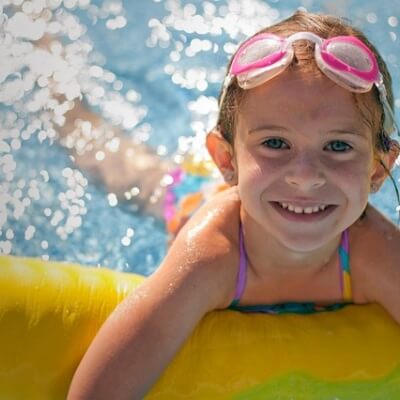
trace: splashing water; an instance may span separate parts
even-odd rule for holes
[[[166,240],[163,225],[155,217],[141,213],[134,201],[121,203],[116,195],[107,191],[74,163],[76,157],[83,157],[102,145],[111,152],[119,150],[120,140],[110,129],[96,128],[84,121],[73,127],[83,134],[62,136],[60,132],[69,124],[65,116],[82,101],[136,144],[151,146],[161,159],[174,159],[178,164],[187,153],[197,160],[207,159],[203,143],[206,132],[215,124],[217,109],[217,96],[225,71],[226,60],[235,50],[239,42],[261,28],[289,15],[299,6],[314,11],[324,11],[349,16],[379,47],[392,72],[395,94],[399,94],[399,4],[385,0],[378,5],[371,1],[314,2],[310,0],[272,1],[251,0],[183,1],[174,0],[139,2],[74,0],[5,0],[0,8],[0,186],[0,253],[26,255],[98,265],[148,274],[159,264],[165,252]],[[388,181],[379,194],[373,196],[370,201],[395,221],[396,211],[393,189]],[[105,153],[97,150],[95,157],[96,164],[104,161]],[[143,189],[137,186],[130,191],[132,199]],[[396,110],[400,108],[400,99],[396,98]],[[399,176],[397,168],[394,174],[396,181]]]

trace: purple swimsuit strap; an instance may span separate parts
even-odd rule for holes
[[[247,255],[244,244],[244,238],[242,225],[240,223],[239,232],[239,268],[235,293],[232,305],[238,304],[244,291],[246,283],[247,271]],[[348,260],[349,248],[349,243],[348,230],[346,229],[342,234],[340,247],[339,252],[341,256],[341,261],[339,265],[340,281],[342,284],[343,276],[342,276],[345,272],[349,272],[349,264]],[[342,288],[342,298],[343,296],[343,286]]]
[[[344,230],[346,231],[343,231],[341,239],[341,245],[348,254],[349,252],[349,236],[348,229]]]
[[[239,263],[239,269],[238,273],[236,289],[233,302],[239,301],[243,293],[245,287],[246,281],[247,256],[244,244],[243,231],[242,226],[240,223],[239,232],[239,252],[240,256]]]

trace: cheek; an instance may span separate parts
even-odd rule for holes
[[[237,158],[239,185],[246,186],[244,187],[252,186],[253,190],[258,187],[253,185],[264,180],[268,174],[266,166],[251,154],[248,152],[242,152]]]
[[[242,179],[242,184],[246,181],[258,182],[268,180],[268,177],[277,173],[278,167],[277,163],[267,159],[254,145],[248,145],[241,143],[237,147],[237,151],[236,156],[238,171],[239,180]]]
[[[365,164],[359,163],[355,163],[346,168],[341,170],[340,174],[338,175],[340,180],[341,180],[341,184],[345,186],[345,191],[349,197],[354,199],[354,201],[361,203],[365,203],[368,201],[368,197],[370,189],[370,181],[371,171],[370,166]]]
[[[265,172],[262,167],[252,155],[247,152],[237,154],[238,182],[239,195],[242,201],[243,205],[247,204],[246,208],[250,209],[254,208],[255,204],[254,202],[258,199],[263,187],[262,182],[265,182]]]

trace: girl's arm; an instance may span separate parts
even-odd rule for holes
[[[60,109],[69,108],[71,102],[74,106],[62,116],[66,119],[60,118],[62,123],[57,129],[57,137],[64,147],[68,149],[76,166],[104,186],[107,191],[115,194],[120,201],[132,201],[144,212],[153,215],[158,218],[163,218],[163,202],[166,188],[159,183],[167,173],[176,166],[173,162],[167,159],[163,159],[150,147],[134,141],[119,128],[114,126],[100,115],[91,109],[84,100],[75,99],[67,102],[65,96],[59,92],[58,84],[50,78],[48,86],[52,100],[58,103]],[[33,42],[36,48],[49,52],[53,41],[60,42],[58,38],[46,33],[40,40]],[[60,55],[69,65],[68,56],[64,48]]]
[[[74,100],[74,108],[65,114],[65,123],[57,129],[61,143],[69,150],[74,159],[76,166],[103,185],[107,191],[115,194],[120,201],[134,201],[143,211],[159,218],[163,217],[162,207],[166,188],[159,184],[163,177],[176,166],[172,161],[164,160],[149,147],[143,144],[136,143],[119,129],[112,126],[99,115],[92,111],[81,100]],[[130,190],[135,187],[141,191],[133,196]]]
[[[185,226],[175,240],[160,268],[139,288],[125,299],[110,316],[98,333],[81,362],[74,376],[68,395],[69,400],[98,399],[140,399],[147,393],[202,317],[210,310],[227,307],[233,294],[235,283],[235,273],[232,269],[237,263],[237,243],[232,243],[219,226],[223,221],[225,215],[229,215],[228,224],[232,225],[232,214],[236,214],[238,221],[238,206],[231,200],[226,202],[225,207],[218,203],[206,204]],[[228,231],[232,231],[232,226],[227,226]]]
[[[371,302],[378,303],[384,307],[396,321],[400,324],[400,230],[390,220],[369,204],[367,211],[367,221],[355,225],[355,232],[358,238],[356,241],[357,252],[360,256],[357,269],[359,270],[358,277],[360,281],[363,294],[367,302]]]

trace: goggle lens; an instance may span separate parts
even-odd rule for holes
[[[264,39],[255,41],[249,46],[243,50],[238,59],[240,65],[245,65],[253,63],[261,60],[279,51],[281,47],[281,43],[275,39],[270,39],[266,38]]]
[[[357,70],[366,72],[370,71],[373,67],[372,61],[363,49],[351,43],[341,42],[338,41],[329,43],[326,49],[327,52],[335,57],[345,64]]]

